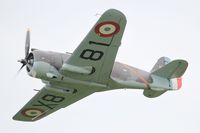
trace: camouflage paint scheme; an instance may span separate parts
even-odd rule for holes
[[[14,120],[25,121],[36,121],[52,113],[61,108],[63,108],[79,100],[96,92],[107,91],[117,89],[129,88],[132,89],[140,89],[144,90],[144,95],[151,98],[159,96],[169,90],[178,90],[181,86],[181,78],[187,67],[188,63],[183,60],[178,60],[170,61],[170,59],[166,57],[161,57],[153,68],[151,72],[147,72],[119,62],[115,62],[115,58],[119,47],[121,43],[122,36],[124,32],[126,24],[126,18],[123,13],[114,9],[109,9],[100,18],[85,38],[73,53],[61,53],[32,49],[30,53],[27,53],[27,61],[26,68],[29,75],[35,78],[40,78],[45,85],[13,118]],[[27,37],[30,34],[28,30]]]

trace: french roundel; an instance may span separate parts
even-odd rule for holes
[[[44,111],[40,109],[34,108],[26,108],[28,109],[24,109],[21,113],[23,113],[21,114],[27,117],[33,118],[38,116],[42,115]]]
[[[102,37],[110,37],[116,34],[120,31],[120,27],[118,23],[111,21],[107,21],[97,24],[97,26],[95,28],[95,33]]]

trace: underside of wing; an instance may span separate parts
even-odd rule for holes
[[[114,9],[110,9],[103,14],[91,30],[87,35],[68,60],[63,66],[61,70],[62,74],[66,75],[70,75],[71,77],[83,80],[91,81],[105,84],[107,83],[110,76],[118,49],[121,43],[122,36],[124,32],[126,23],[126,19],[124,15],[124,14],[119,11]]]
[[[68,92],[65,91],[57,88],[45,87],[39,91],[21,110],[13,117],[14,120],[23,121],[35,121],[40,119],[56,111],[61,108],[63,108],[85,97],[93,93],[87,90],[78,90],[80,91],[75,90]]]

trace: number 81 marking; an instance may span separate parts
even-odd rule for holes
[[[100,51],[95,51],[90,49],[87,49],[83,50],[83,51],[80,56],[81,58],[85,59],[89,60],[87,59],[91,60],[96,61],[101,59],[104,54],[104,53]]]

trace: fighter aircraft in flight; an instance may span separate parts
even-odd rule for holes
[[[110,9],[103,13],[97,22],[73,53],[60,53],[35,49],[31,49],[29,53],[30,45],[30,32],[27,31],[25,46],[25,58],[18,61],[22,63],[20,70],[25,66],[28,74],[32,77],[40,79],[45,85],[13,118],[14,120],[25,121],[36,121],[50,114],[75,102],[96,92],[106,91],[125,88],[134,89],[142,89],[145,96],[151,98],[157,97],[166,92],[166,91],[177,90],[181,88],[182,82],[181,78],[185,71],[188,65],[187,61],[181,59],[170,61],[170,59],[166,57],[161,57],[150,72],[147,72],[119,62],[115,62],[116,55],[121,42],[122,36],[124,32],[126,24],[126,18],[124,14],[119,11],[114,9]]]

